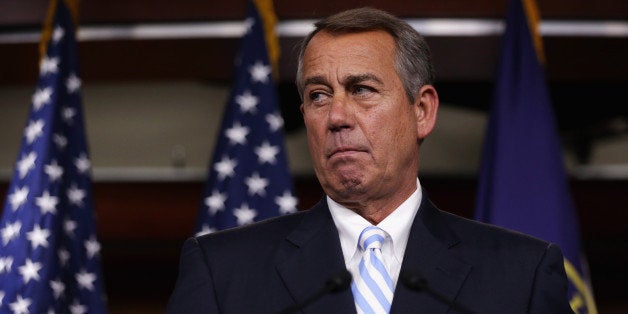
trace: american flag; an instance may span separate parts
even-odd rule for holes
[[[40,62],[39,76],[17,161],[0,222],[0,313],[24,314],[29,313],[106,313],[99,256],[100,246],[96,236],[90,180],[90,162],[86,145],[80,94],[81,81],[78,76],[77,50],[72,16],[63,0],[51,2],[52,15],[46,28],[51,31],[51,38],[43,42],[46,48]]]
[[[227,103],[217,144],[215,148],[198,220],[197,234],[209,233],[219,230],[247,224],[275,216],[295,212],[297,201],[293,194],[291,180],[284,148],[283,129],[283,120],[278,109],[278,99],[272,76],[273,68],[269,60],[268,48],[274,41],[265,40],[264,20],[274,21],[271,1],[257,1],[250,3],[245,24],[247,29],[235,60],[235,81]]]

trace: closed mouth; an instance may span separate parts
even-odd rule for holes
[[[348,154],[361,152],[365,152],[365,150],[363,149],[358,148],[354,147],[342,147],[340,148],[334,149],[331,153],[327,155],[327,158],[330,158],[337,155],[343,155]]]

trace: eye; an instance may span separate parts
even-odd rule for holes
[[[322,94],[323,93],[317,92],[312,92],[310,93],[309,94],[309,99],[312,101],[316,101],[321,98]]]
[[[309,100],[314,103],[320,103],[324,101],[328,98],[326,93],[325,93],[321,91],[313,91],[309,93],[308,94]]]
[[[375,90],[375,89],[371,87],[363,85],[357,85],[353,88],[352,93],[358,96],[367,96],[376,91]]]

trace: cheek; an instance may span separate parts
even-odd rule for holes
[[[315,131],[308,128],[307,132],[307,136],[308,146],[310,151],[313,158],[316,158],[317,155],[320,150],[320,140]]]
[[[375,148],[381,153],[388,155],[392,155],[401,151],[406,150],[416,142],[416,129],[408,112],[398,112],[395,114],[390,116],[385,119],[380,119],[376,124],[378,127],[371,131],[371,138],[378,138],[378,142]]]
[[[323,115],[318,111],[312,108],[308,108],[306,109],[302,109],[303,118],[304,124],[308,133],[310,132],[314,132],[319,128],[320,128],[323,122]]]
[[[325,133],[317,124],[310,120],[310,121],[307,120],[305,121],[308,146],[313,159],[317,162],[316,160],[321,153],[322,148],[324,144],[324,139]]]

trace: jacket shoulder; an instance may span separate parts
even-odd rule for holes
[[[480,247],[495,248],[502,248],[522,249],[527,248],[533,250],[540,250],[545,251],[551,244],[541,239],[513,230],[494,225],[476,221],[445,212],[441,210],[441,215],[451,229],[468,244]]]
[[[210,248],[214,251],[224,249],[234,250],[243,246],[260,245],[267,242],[275,243],[281,239],[285,239],[290,232],[296,227],[307,213],[306,210],[292,214],[271,218],[266,220],[243,226],[224,230],[208,234],[197,236],[196,239],[202,248]]]

